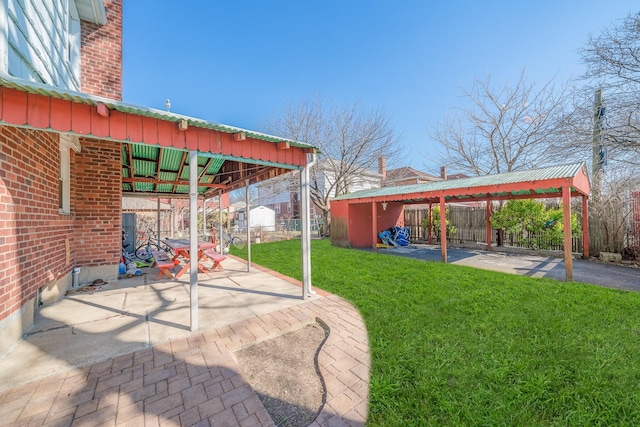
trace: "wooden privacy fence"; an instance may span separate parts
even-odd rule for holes
[[[609,203],[596,209],[591,206],[589,210],[590,220],[589,232],[590,236],[590,255],[596,255],[600,252],[615,252],[620,253],[626,246],[640,245],[640,191],[636,197],[629,198],[623,203]],[[455,234],[448,236],[448,242],[455,244],[463,244],[476,243],[483,244],[487,242],[485,217],[487,209],[483,206],[452,205],[447,205],[447,215],[450,224],[458,229]],[[428,207],[415,208],[407,206],[404,214],[405,226],[410,228],[411,242],[428,242],[428,229],[422,227],[423,220],[429,215]],[[563,250],[563,243],[555,244],[542,241],[540,236],[532,233],[521,236],[515,236],[506,232],[503,245],[528,248],[541,248],[553,250]],[[572,238],[572,252],[582,252],[583,246],[582,237]],[[580,203],[573,203],[572,212],[578,214],[578,220],[582,223]],[[492,247],[497,245],[498,231],[492,228],[491,233]],[[434,229],[434,243],[439,242],[439,230]],[[550,202],[548,206],[558,207],[557,203]]]

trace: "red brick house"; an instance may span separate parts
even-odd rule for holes
[[[198,197],[209,198],[297,169],[305,170],[312,147],[298,142],[157,110],[122,103],[122,0],[31,1],[7,0],[12,13],[0,18],[0,264],[0,356],[6,353],[32,325],[38,306],[58,301],[71,286],[74,270],[80,283],[90,283],[96,279],[108,281],[117,279],[122,233],[121,199],[126,192],[138,195],[184,196],[196,188]],[[33,35],[26,44],[23,34]]]
[[[117,263],[120,240],[120,193],[111,189],[120,187],[120,143],[83,139],[76,136],[4,125],[4,119],[0,128],[0,245],[2,268],[0,276],[0,354],[4,354],[32,324],[35,308],[39,305],[57,300],[70,285],[73,266],[78,265],[91,266],[87,277],[114,278],[112,266]],[[70,44],[70,59],[77,55],[79,69],[73,69],[69,74],[47,65],[47,58],[51,64],[58,64],[57,55],[44,53],[42,58],[27,49],[23,53],[21,41],[9,38],[6,46],[0,47],[4,54],[2,74],[118,100],[122,99],[122,0],[106,0],[97,16],[78,16],[79,10],[71,11],[78,19],[68,25],[60,22],[58,26],[66,37],[60,45]],[[3,16],[2,30],[14,35],[13,28],[23,25],[19,16],[14,23],[11,17]],[[47,39],[46,24],[33,22],[28,30],[37,32]],[[7,107],[6,98],[15,95],[2,88],[3,108]],[[18,13],[31,14],[15,2]]]

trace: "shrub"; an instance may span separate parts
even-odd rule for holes
[[[440,238],[440,229],[441,225],[440,220],[440,210],[439,206],[434,207],[432,212],[433,220],[433,229],[434,235],[438,238]],[[446,232],[448,237],[449,237],[457,233],[457,228],[451,224],[449,219],[447,218],[447,212],[445,209]],[[425,230],[425,235],[428,235],[428,231],[430,227],[430,219],[427,215],[422,222],[422,226]]]
[[[502,229],[516,236],[518,243],[533,249],[548,249],[553,246],[562,244],[564,237],[563,208],[548,208],[542,203],[528,199],[521,200],[510,200],[499,211],[494,213],[491,217],[492,226],[497,229]],[[574,238],[580,235],[580,226],[576,214],[571,214],[571,233]]]

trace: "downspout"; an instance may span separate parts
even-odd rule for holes
[[[315,293],[311,288],[311,271],[310,248],[310,236],[311,232],[310,225],[310,205],[309,174],[309,170],[316,162],[316,154],[312,152],[311,160],[301,171],[300,179],[301,205],[301,234],[302,256],[303,299],[307,299],[311,295],[315,295]]]

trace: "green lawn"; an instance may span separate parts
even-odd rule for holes
[[[589,285],[525,277],[332,247],[328,240],[312,241],[312,271],[313,285],[344,297],[359,309],[367,325],[372,355],[369,425],[400,426],[448,425],[640,425],[640,294],[601,288]],[[254,262],[301,280],[301,259],[300,240],[252,245],[252,258]]]

